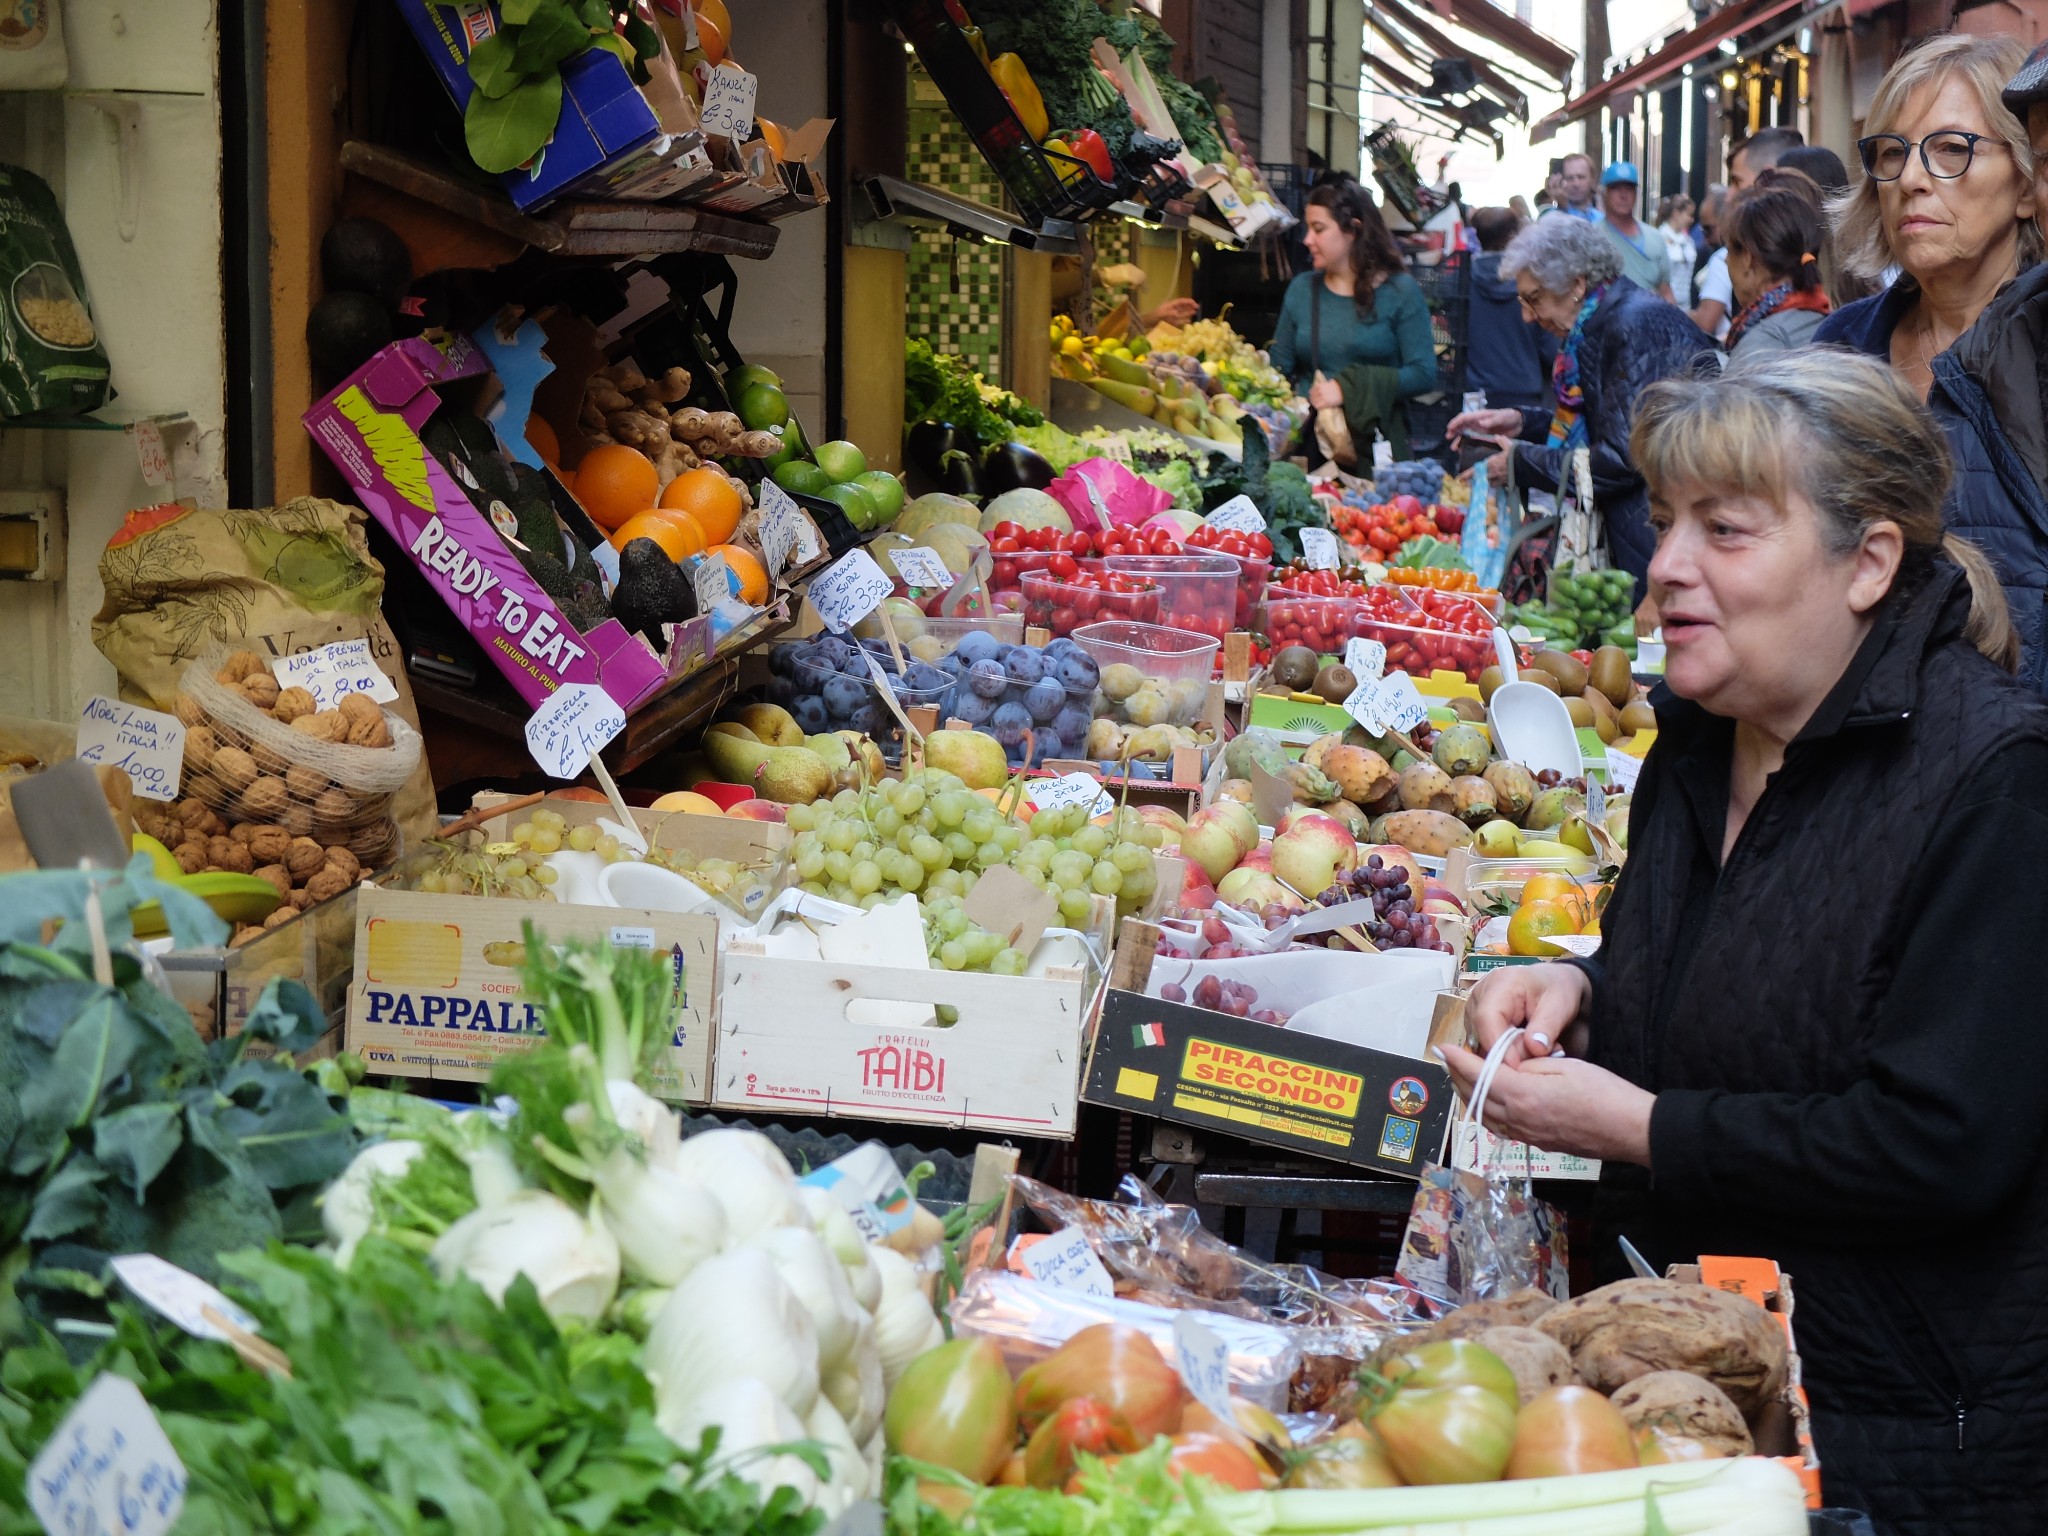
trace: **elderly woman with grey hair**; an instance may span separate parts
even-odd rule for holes
[[[1525,316],[1562,340],[1552,375],[1552,405],[1546,410],[1482,409],[1454,417],[1446,434],[1493,436],[1503,449],[1488,466],[1490,475],[1499,476],[1512,452],[1516,483],[1547,491],[1558,490],[1576,449],[1589,449],[1595,503],[1604,518],[1612,561],[1635,577],[1640,598],[1655,540],[1648,523],[1648,493],[1628,451],[1634,403],[1657,380],[1687,373],[1717,353],[1714,342],[1681,310],[1622,276],[1619,253],[1599,228],[1575,220],[1551,219],[1530,225],[1501,254],[1500,275],[1515,282]]]

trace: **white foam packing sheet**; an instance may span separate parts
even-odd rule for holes
[[[1166,984],[1180,985],[1191,1003],[1198,983],[1207,976],[1252,986],[1259,996],[1251,1011],[1276,1010],[1290,1017],[1286,1030],[1423,1060],[1437,995],[1451,987],[1455,976],[1455,958],[1437,951],[1401,950],[1372,954],[1347,950],[1306,950],[1211,961],[1156,956],[1145,992],[1157,998]]]

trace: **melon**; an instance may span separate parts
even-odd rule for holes
[[[982,513],[974,504],[962,498],[943,493],[931,493],[919,497],[907,506],[892,525],[896,531],[915,536],[934,524],[957,524],[972,528],[978,525]]]
[[[1004,493],[990,501],[981,512],[978,527],[984,535],[1000,522],[1009,521],[1031,530],[1051,527],[1064,532],[1073,532],[1072,520],[1066,509],[1046,492],[1026,487],[1020,487]]]

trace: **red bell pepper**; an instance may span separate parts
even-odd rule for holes
[[[1091,128],[1084,128],[1071,135],[1068,141],[1074,154],[1083,161],[1105,182],[1114,182],[1115,176],[1113,164],[1105,141],[1097,131]]]

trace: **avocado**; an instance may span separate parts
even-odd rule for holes
[[[332,225],[322,240],[320,255],[322,277],[328,294],[349,292],[370,296],[387,311],[396,309],[410,285],[413,273],[410,256],[402,239],[389,227],[374,219],[351,217]]]
[[[308,316],[306,332],[309,357],[317,369],[327,378],[338,378],[355,370],[394,338],[390,310],[375,299],[356,291],[330,292],[314,304]]]
[[[639,632],[658,648],[665,643],[660,627],[663,623],[681,623],[697,615],[694,587],[677,563],[651,539],[636,538],[627,542],[620,554],[620,577],[613,594],[613,614],[626,629]]]

